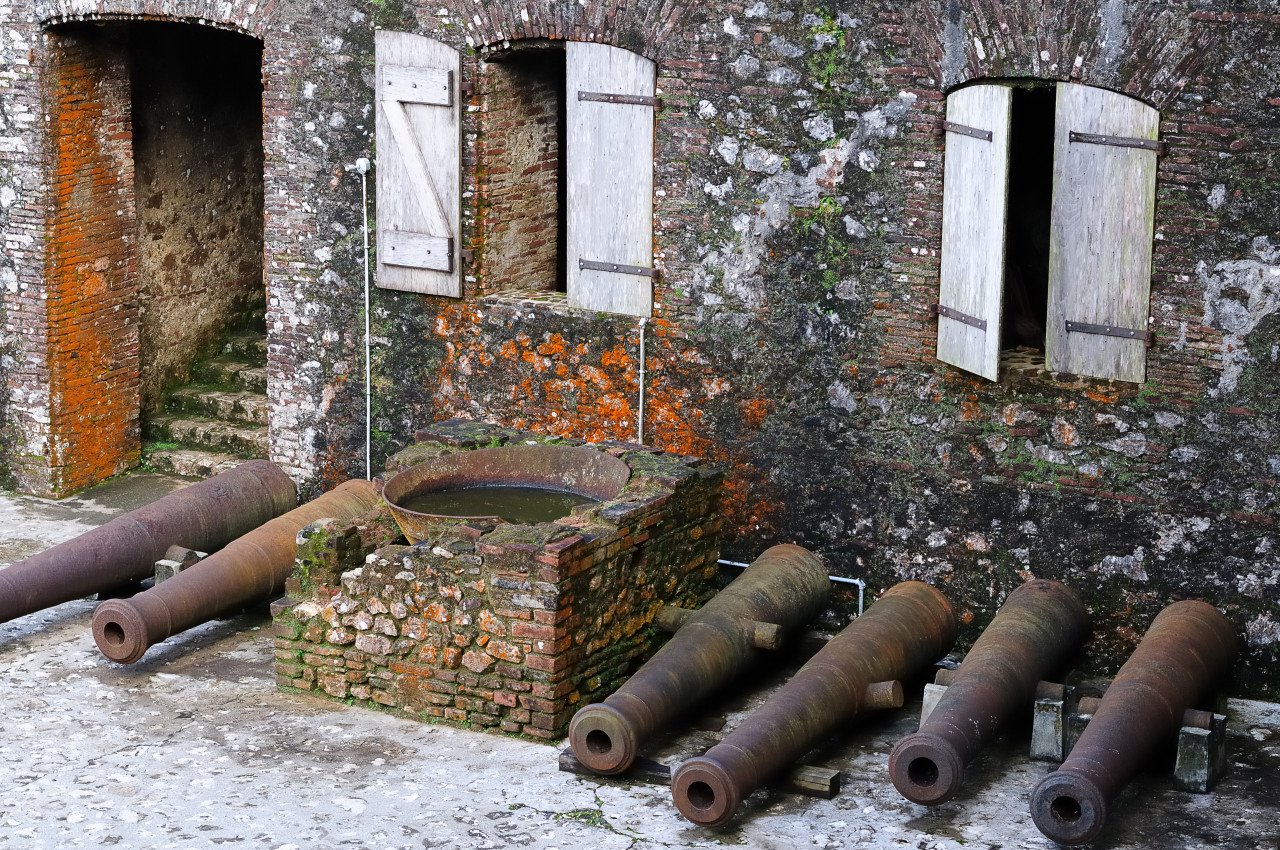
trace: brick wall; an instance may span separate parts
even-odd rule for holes
[[[300,595],[276,615],[276,670],[279,686],[392,707],[412,715],[545,738],[561,738],[576,708],[610,694],[656,647],[659,636],[651,624],[663,604],[694,605],[704,602],[716,573],[720,520],[717,509],[720,475],[698,462],[624,445],[600,446],[632,466],[631,480],[617,498],[560,521],[535,525],[440,523],[415,545],[384,547],[365,560],[354,528],[312,527],[301,534],[299,563],[290,591]],[[392,471],[460,449],[428,441],[406,450],[391,463]],[[512,444],[539,438],[536,434],[502,431]]]
[[[48,370],[52,403],[50,430],[51,491],[58,494],[75,491],[136,465],[139,454],[139,380],[136,246],[128,50],[102,33],[83,27],[66,27],[51,37],[51,144],[56,168],[52,175],[53,210],[50,217],[47,262],[48,322]]]

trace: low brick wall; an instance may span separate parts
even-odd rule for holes
[[[664,603],[696,607],[711,595],[719,549],[721,472],[698,461],[627,444],[592,446],[621,458],[632,470],[630,481],[616,499],[591,506],[562,521],[533,525],[440,523],[416,546],[386,545],[366,557],[364,539],[355,528],[319,522],[300,536],[299,561],[287,603],[276,605],[276,671],[279,686],[395,708],[413,716],[547,738],[561,737],[577,706],[608,696],[661,642],[652,621]],[[449,453],[514,441],[562,442],[528,433],[471,425],[449,426],[428,434],[389,462],[389,473]]]

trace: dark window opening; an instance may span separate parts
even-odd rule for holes
[[[1045,320],[1047,309],[1050,230],[1054,146],[1055,86],[1014,87],[1012,94],[1012,103],[1006,234],[1005,275],[1001,349],[1024,348],[1043,351],[1045,344]]]
[[[482,137],[485,167],[482,171],[483,289],[487,292],[530,290],[565,292],[567,288],[565,175],[566,69],[564,47],[547,43],[525,47],[491,59],[485,68]]]

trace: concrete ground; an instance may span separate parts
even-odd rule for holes
[[[960,798],[931,812],[898,797],[884,771],[896,738],[914,730],[914,707],[858,723],[809,762],[845,770],[844,790],[831,802],[760,791],[730,828],[714,831],[694,827],[676,813],[663,786],[583,778],[557,771],[558,747],[410,721],[396,716],[275,691],[266,610],[213,623],[167,641],[131,668],[109,663],[97,652],[88,628],[94,601],[82,599],[0,626],[0,848],[122,847],[387,848],[545,848],[611,850],[673,847],[823,848],[874,847],[934,850],[1052,847],[1030,823],[1027,791],[1051,766],[1027,761],[1025,733],[1012,734],[978,758]],[[1176,793],[1165,768],[1139,778],[1119,799],[1099,848],[1278,848],[1280,838],[1280,705],[1231,701],[1230,770],[1214,794]],[[179,483],[159,476],[134,476],[60,503],[0,494],[0,567],[92,527],[119,511],[156,497]],[[691,732],[658,741],[648,753],[666,762],[698,752],[715,741],[712,733]],[[760,694],[740,690],[706,709],[733,726]],[[785,677],[785,669],[768,669],[755,679],[764,687]]]

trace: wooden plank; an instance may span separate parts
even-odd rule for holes
[[[1147,331],[1148,325],[1157,153],[1147,149],[1071,141],[1070,133],[1157,140],[1160,113],[1141,102],[1114,92],[1077,84],[1058,83],[1057,94],[1046,351],[1046,363],[1050,370],[1134,382],[1145,381],[1145,340],[1068,331],[1066,321]]]
[[[376,284],[384,288],[455,297],[462,295],[458,233],[461,215],[461,173],[460,100],[451,93],[449,82],[460,79],[460,54],[455,49],[431,39],[407,33],[380,30],[375,34],[377,134],[376,205],[378,228],[378,258]],[[439,253],[442,246],[448,255],[445,263]],[[411,100],[400,99],[407,92]]]
[[[992,380],[997,379],[1001,332],[1011,105],[1011,88],[997,85],[975,85],[958,90],[947,98],[947,121],[991,133],[990,140],[960,133],[947,133],[944,172],[943,228],[940,305],[987,323],[985,329],[949,317],[941,310],[938,320],[938,359]]]
[[[566,170],[568,301],[572,307],[648,317],[652,312],[652,281],[647,277],[578,266],[579,260],[652,268],[652,244],[654,133],[655,110],[650,106],[578,99],[578,91],[601,92],[650,97],[655,96],[655,63],[629,51],[602,44],[569,41],[566,48]]]

